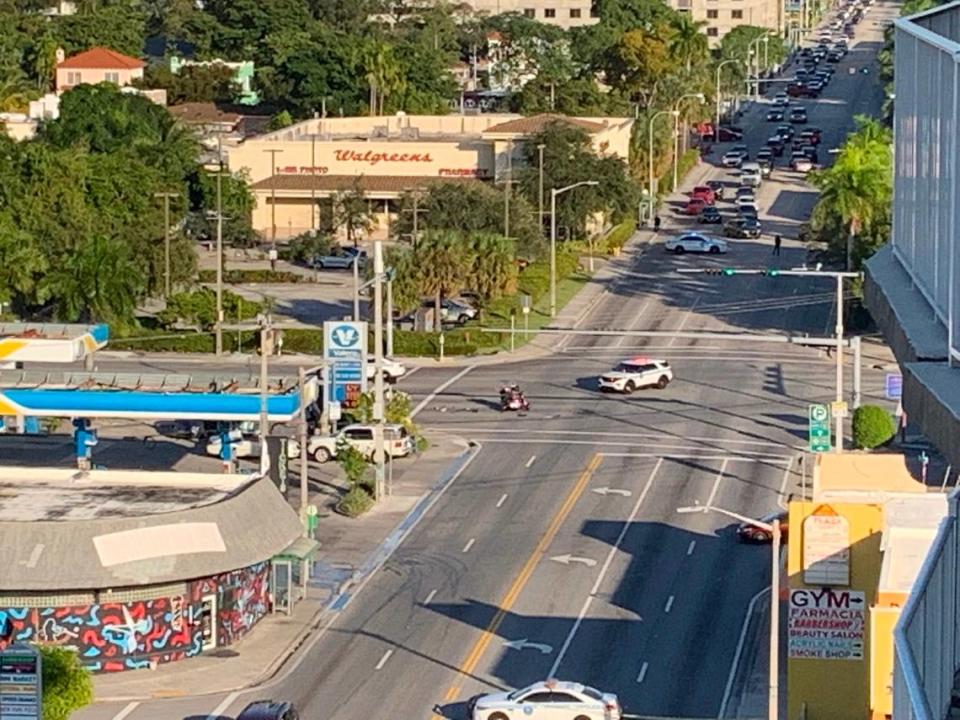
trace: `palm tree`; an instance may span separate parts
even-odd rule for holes
[[[689,74],[692,66],[703,62],[707,59],[709,52],[708,40],[705,34],[706,21],[693,21],[690,14],[681,12],[673,15],[670,21],[669,34],[667,43],[671,56],[683,64],[686,72]]]
[[[363,65],[366,71],[366,79],[370,88],[370,115],[383,114],[386,97],[394,93],[400,92],[406,87],[406,81],[399,62],[396,57],[391,46],[382,42],[376,42],[366,48],[363,57]]]
[[[500,235],[488,233],[474,233],[468,239],[473,262],[468,274],[470,288],[476,292],[481,301],[481,308],[491,300],[515,289],[517,274],[515,258],[515,249],[513,241]]]
[[[448,231],[428,231],[420,241],[416,253],[416,261],[421,293],[434,296],[434,317],[436,332],[442,331],[441,304],[444,296],[458,291],[462,289],[470,271],[473,259],[469,246],[455,233]]]

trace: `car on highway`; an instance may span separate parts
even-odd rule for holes
[[[364,267],[367,261],[367,255],[365,251],[352,247],[335,247],[328,253],[323,255],[315,256],[310,263],[311,267],[318,269],[351,269],[356,261],[359,267]]]
[[[524,688],[510,692],[499,692],[474,697],[467,704],[467,715],[470,720],[559,720],[563,718],[573,720],[621,720],[622,710],[616,694],[605,693],[583,684],[552,679],[532,684]]]
[[[403,364],[392,358],[388,357],[383,357],[382,362],[384,380],[389,383],[396,383],[406,372],[406,368]],[[375,377],[375,358],[368,355],[366,367],[366,375],[367,379],[372,381]]]
[[[795,134],[795,130],[792,126],[784,124],[777,127],[776,130],[776,134],[785,142],[791,140]]]
[[[727,252],[727,243],[720,239],[711,237],[699,232],[688,232],[667,240],[664,244],[665,250],[677,254],[683,254],[687,252],[696,253],[723,254]]]
[[[785,542],[788,538],[788,513],[784,510],[778,510],[758,518],[758,525],[745,522],[740,523],[737,528],[737,537],[742,542],[754,544],[764,544],[772,542],[772,532],[761,525],[772,525],[775,519],[780,521],[781,542]]]
[[[784,119],[784,113],[782,109],[773,109],[768,111],[765,116],[767,122],[782,122]]]
[[[719,210],[715,206],[709,205],[702,210],[698,217],[698,222],[704,224],[718,224],[722,222],[723,218]]]
[[[760,173],[763,178],[767,178],[771,175],[774,163],[773,159],[773,155],[770,150],[760,151],[767,154],[761,156],[759,152],[756,161],[760,169]]]
[[[795,171],[806,174],[814,169],[814,164],[806,154],[799,150],[793,152],[790,162],[790,167]]]
[[[739,180],[741,185],[753,188],[759,187],[762,183],[762,174],[760,166],[756,161],[751,162],[745,162],[741,164],[741,171]]]
[[[782,92],[778,92],[772,99],[773,104],[777,106],[785,106],[789,104],[789,99],[787,93]]]
[[[745,186],[741,186],[736,189],[734,197],[735,202],[741,198],[749,197],[751,200],[755,199],[755,189],[750,187]]]
[[[714,204],[717,198],[714,189],[708,185],[695,186],[690,194],[690,198],[698,198],[703,200],[710,205]]]
[[[642,356],[623,361],[610,371],[603,374],[599,377],[599,387],[601,391],[609,391],[620,392],[628,394],[639,388],[648,387],[666,388],[674,376],[669,363],[664,360],[658,360]]]
[[[249,704],[241,711],[235,720],[299,720],[299,714],[292,702],[269,700],[260,700]]]
[[[791,111],[789,117],[789,121],[794,124],[805,124],[808,120],[806,111],[802,109],[795,109]]]
[[[784,140],[778,135],[770,137],[766,142],[766,145],[775,156],[782,156],[784,152]]]
[[[804,75],[804,81],[792,84],[788,88],[787,92],[790,97],[811,97],[811,92],[804,82],[806,82],[806,75]]]
[[[819,128],[811,126],[807,126],[801,133],[800,137],[806,140],[807,143],[813,145],[817,145],[821,144],[823,131]]]
[[[704,199],[695,197],[689,199],[683,209],[683,213],[689,216],[698,216],[709,204]]]
[[[307,442],[307,454],[319,463],[324,463],[336,457],[339,447],[345,443],[355,447],[364,457],[371,458],[374,453],[374,426],[365,424],[350,424],[334,435],[312,435]],[[401,458],[412,454],[416,448],[415,441],[403,424],[384,424],[385,455],[391,458]],[[299,446],[296,453],[299,455]]]
[[[725,182],[721,180],[709,180],[705,184],[712,189],[716,200],[723,200],[725,192]]]
[[[817,164],[819,160],[818,159],[818,153],[816,148],[812,145],[804,145],[799,149],[810,159],[812,163]]]
[[[744,217],[730,220],[724,224],[723,232],[726,237],[740,239],[755,238],[759,237],[762,233],[761,225],[757,219],[752,217]]]
[[[736,168],[740,167],[741,163],[749,157],[748,153],[744,150],[731,149],[722,156],[720,161],[722,166],[730,168]]]
[[[758,219],[758,209],[756,205],[749,204],[745,204],[738,207],[737,210],[738,217],[744,219]]]

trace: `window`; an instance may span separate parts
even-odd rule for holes
[[[570,18],[574,19],[578,19],[581,18],[581,9],[577,8],[573,8],[569,10],[570,14]]]
[[[733,10],[731,11],[731,15],[733,19],[742,19],[743,17],[743,11],[738,9],[739,10]]]
[[[81,84],[81,72],[67,72],[67,84],[72,86]]]
[[[524,16],[528,18],[534,18],[535,16],[535,9],[531,8],[526,8],[523,12]]]
[[[555,18],[556,16],[556,10],[553,8],[546,8],[544,11],[544,17],[547,18]]]
[[[534,693],[524,698],[521,702],[524,703],[543,703],[551,701],[551,692],[540,692],[538,693]]]
[[[708,37],[718,37],[719,33],[718,32],[718,28],[714,27],[708,27],[706,33]]]
[[[119,72],[105,72],[105,81],[113,83],[119,85]]]
[[[551,696],[551,702],[568,704],[581,702],[579,698],[567,693],[557,692],[553,692]]]
[[[718,17],[718,10],[714,9],[708,9],[706,15],[707,19],[717,19]]]

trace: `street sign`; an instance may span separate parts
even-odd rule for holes
[[[885,397],[889,400],[897,399],[898,400],[902,398],[902,387],[903,379],[901,374],[897,373],[887,373],[885,377]]]
[[[35,648],[25,645],[12,645],[0,654],[0,717],[4,720],[39,720],[42,716],[42,676],[40,655]]]
[[[326,396],[328,402],[336,402],[352,408],[366,388],[367,322],[327,321],[324,324],[324,357],[330,365],[328,386]]]
[[[809,432],[809,448],[811,452],[827,452],[831,450],[830,412],[827,406],[822,404],[811,404],[808,411],[809,423],[808,434]]]
[[[790,658],[844,660],[863,660],[864,634],[865,597],[862,591],[823,589],[794,589],[790,591],[788,623],[788,654]]]
[[[846,401],[835,401],[830,404],[832,418],[845,418],[848,414],[848,405]]]

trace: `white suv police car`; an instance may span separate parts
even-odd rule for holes
[[[599,388],[603,391],[614,391],[628,394],[639,388],[652,386],[663,390],[673,378],[673,373],[668,361],[651,359],[646,357],[636,357],[622,362],[613,369],[600,376],[599,381]]]

